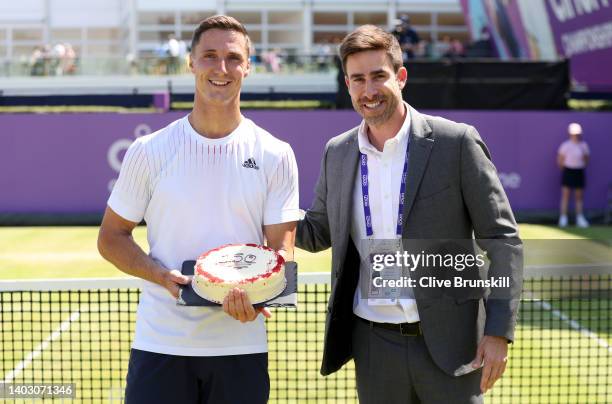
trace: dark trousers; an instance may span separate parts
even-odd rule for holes
[[[268,354],[264,353],[241,355],[201,357],[168,355],[132,349],[129,364],[125,400],[127,404],[183,403],[214,404],[233,403],[231,404],[250,403],[262,404],[267,402],[269,396],[270,384],[268,372]]]
[[[475,404],[484,403],[480,389],[481,369],[459,377],[452,377],[442,371],[433,361],[422,336],[402,336],[399,332],[372,327],[362,320],[354,319],[352,340],[359,400],[361,404],[379,403],[392,404],[436,403],[445,404],[449,403],[458,404],[468,403]]]

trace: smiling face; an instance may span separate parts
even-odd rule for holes
[[[354,109],[361,115],[368,125],[377,127],[389,121],[395,112],[403,114],[402,99],[402,91],[407,79],[407,70],[401,66],[396,73],[387,54],[384,50],[369,50],[351,54],[346,61],[346,74],[345,78]]]
[[[215,105],[224,106],[234,102],[239,103],[239,99],[242,81],[250,73],[250,64],[248,56],[247,41],[243,34],[236,31],[213,28],[202,33],[197,44],[192,50],[190,60],[190,69],[196,78],[196,98],[200,99],[205,105]]]

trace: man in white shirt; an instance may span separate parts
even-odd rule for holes
[[[136,327],[127,378],[126,403],[178,402],[208,403],[231,402],[265,403],[268,399],[267,342],[263,316],[270,317],[268,310],[255,310],[242,290],[234,289],[226,298],[223,307],[183,307],[176,304],[179,288],[190,280],[179,272],[183,261],[194,259],[205,251],[230,243],[266,243],[287,259],[292,260],[296,221],[299,217],[296,161],[290,146],[274,137],[240,114],[240,93],[242,81],[248,74],[250,41],[244,26],[232,17],[214,16],[201,22],[194,33],[190,58],[190,68],[196,79],[194,106],[189,115],[150,135],[137,139],[126,154],[118,180],[109,199],[98,240],[99,252],[122,271],[144,280],[138,309]],[[132,230],[143,218],[146,222],[150,254],[146,254],[132,239]]]
[[[325,376],[339,370],[349,359],[354,359],[359,400],[363,403],[482,403],[483,395],[504,372],[507,358],[507,345],[513,338],[521,284],[522,250],[514,217],[486,147],[473,127],[421,114],[402,101],[402,92],[407,80],[399,44],[395,38],[378,27],[367,25],[358,28],[343,40],[340,49],[343,70],[354,108],[363,118],[362,124],[330,140],[326,147],[312,205],[298,225],[295,245],[313,252],[332,247],[332,284],[327,313],[325,341],[321,372]],[[374,289],[376,255],[400,253],[427,239],[434,246],[437,240],[469,240],[471,247],[473,233],[487,252],[490,262],[488,277],[507,276],[512,287],[488,296],[485,308],[482,296],[449,295],[417,286]],[[419,281],[424,278],[417,271],[411,280]]]

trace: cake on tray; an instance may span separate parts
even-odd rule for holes
[[[273,299],[282,293],[286,286],[284,259],[274,250],[268,247],[254,244],[230,244],[209,251],[200,256],[196,261],[192,282],[192,286],[195,292],[204,299],[221,304],[229,291],[236,287],[245,290],[252,304],[257,304]]]

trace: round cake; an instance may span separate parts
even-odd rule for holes
[[[204,299],[221,304],[230,290],[237,287],[246,291],[252,304],[261,303],[273,299],[283,292],[286,286],[284,259],[274,250],[268,247],[254,244],[230,244],[209,251],[198,258],[194,270],[194,276],[192,280],[192,286],[195,292]]]

